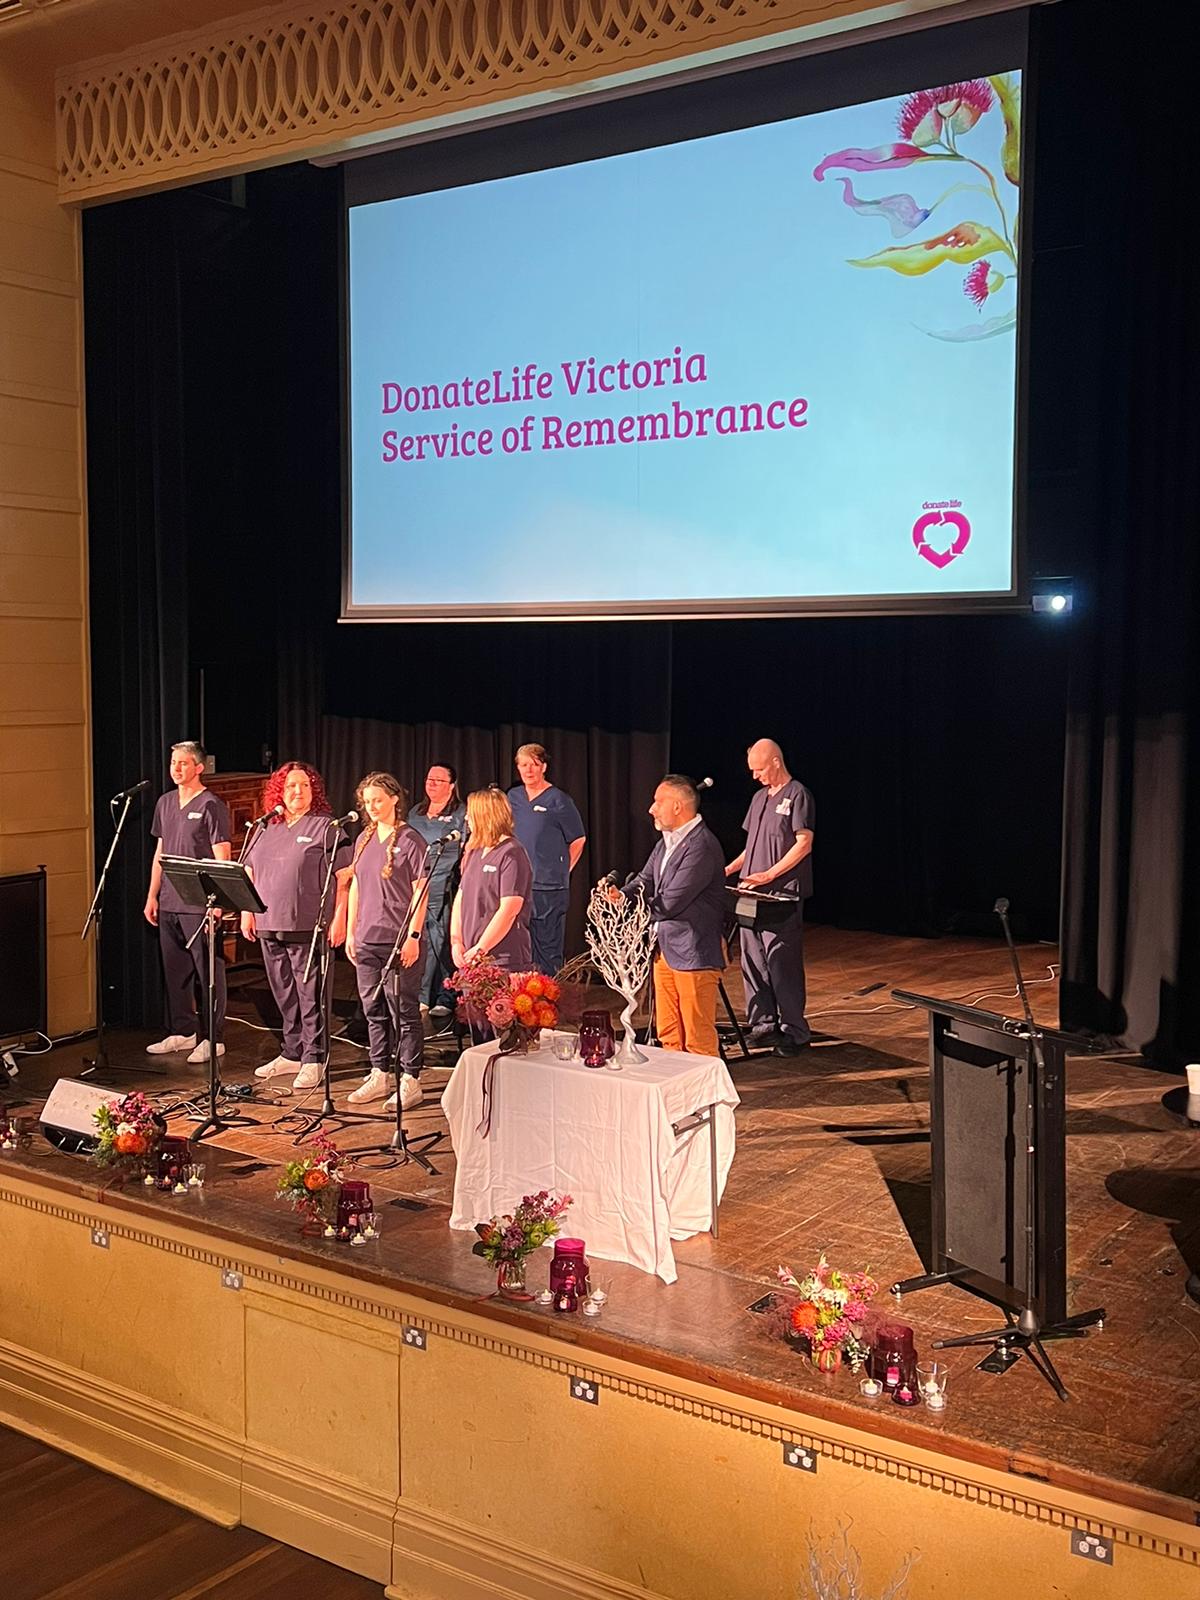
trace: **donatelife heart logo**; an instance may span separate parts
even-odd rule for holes
[[[927,511],[915,523],[912,532],[913,543],[918,554],[939,570],[943,569],[965,551],[970,539],[970,523],[962,513],[954,510]],[[956,529],[953,541],[944,551],[933,548],[926,540],[926,533],[943,525]]]

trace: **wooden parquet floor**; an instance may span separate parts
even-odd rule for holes
[[[3,1531],[0,1584],[3,1600],[293,1600],[296,1595],[313,1594],[324,1600],[380,1600],[381,1586],[244,1528],[225,1530],[29,1437],[0,1428],[0,1527]]]

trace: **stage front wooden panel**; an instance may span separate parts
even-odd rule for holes
[[[827,1548],[844,1522],[862,1558],[866,1592],[877,1595],[910,1551],[920,1555],[908,1587],[911,1600],[1003,1600],[1022,1595],[1200,1597],[1200,1531],[1184,1523],[982,1466],[804,1412],[803,1403],[773,1405],[607,1352],[590,1331],[585,1351],[572,1327],[459,1294],[390,1280],[359,1251],[328,1267],[245,1242],[204,1216],[205,1195],[192,1195],[170,1210],[155,1197],[119,1196],[9,1158],[0,1168],[5,1274],[0,1310],[0,1419],[229,1526],[240,1522],[380,1581],[397,1600],[480,1600],[495,1593],[532,1600],[714,1600],[803,1594],[810,1536]],[[1074,1553],[1073,1544],[1090,1534],[1113,1565]]]

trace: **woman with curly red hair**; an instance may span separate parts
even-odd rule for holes
[[[320,991],[318,962],[305,977],[309,945],[321,911],[321,896],[332,851],[337,894],[326,934],[332,946],[344,942],[351,873],[351,848],[339,829],[334,828],[321,774],[304,762],[288,762],[272,773],[263,789],[262,810],[273,813],[243,859],[267,910],[257,916],[243,912],[241,922],[243,936],[260,944],[267,978],[282,1019],[282,1047],[275,1059],[255,1070],[259,1079],[294,1075],[294,1088],[315,1088],[320,1082],[326,1049],[327,1009]]]

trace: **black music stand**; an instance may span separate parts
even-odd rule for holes
[[[253,1125],[254,1119],[238,1116],[219,1116],[216,1103],[221,1089],[218,1073],[218,1054],[214,1028],[217,916],[217,910],[263,913],[266,909],[243,865],[237,862],[165,856],[161,858],[162,872],[175,889],[184,903],[203,913],[188,946],[204,933],[207,946],[206,1020],[209,1049],[209,1094],[208,1115],[191,1137],[196,1141],[231,1126]]]
[[[930,1076],[932,1271],[892,1285],[896,1295],[946,1283],[965,1288],[999,1304],[1006,1316],[1006,1326],[934,1343],[935,1349],[990,1343],[989,1370],[1004,1371],[1023,1352],[1064,1402],[1069,1397],[1042,1341],[1086,1337],[1090,1326],[1102,1326],[1105,1309],[1067,1314],[1065,1104],[1065,1059],[1069,1047],[1086,1051],[1087,1045],[1071,1035],[933,997],[895,989],[891,997],[929,1013]]]

